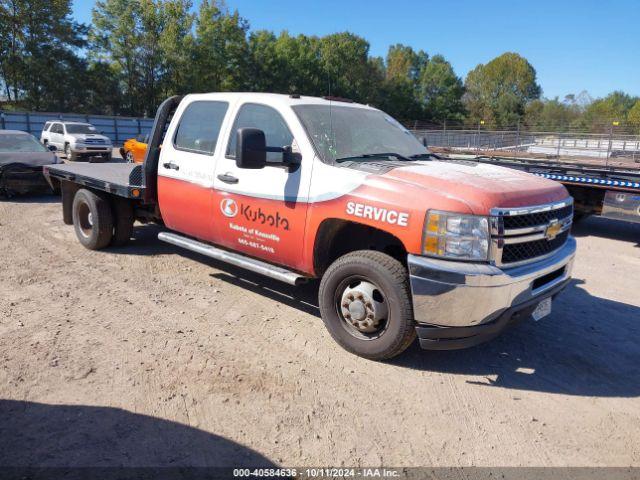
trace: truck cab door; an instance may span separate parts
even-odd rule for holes
[[[244,103],[237,106],[232,127],[226,131],[225,149],[216,166],[216,175],[214,179],[216,211],[214,215],[219,226],[220,242],[229,248],[301,271],[305,270],[302,257],[306,217],[308,204],[307,200],[314,154],[302,127],[291,109],[278,109],[269,105],[254,103]],[[292,146],[300,159],[300,165],[294,168],[274,164],[258,170],[238,168],[235,161],[237,129],[246,127],[257,128],[265,133],[267,145],[279,147]],[[282,159],[282,153],[269,152],[266,161],[276,162]],[[306,148],[300,149],[302,139]]]
[[[196,100],[191,102],[181,102],[168,129],[162,145],[158,167],[158,201],[161,214],[165,225],[171,229],[207,241],[216,241],[216,227],[213,211],[217,211],[217,205],[213,200],[214,173],[216,161],[224,154],[218,138],[229,105],[226,101]]]

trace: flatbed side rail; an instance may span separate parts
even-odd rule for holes
[[[472,161],[502,166],[522,170],[535,175],[565,183],[577,184],[599,188],[606,188],[611,190],[630,191],[635,192],[640,191],[640,171],[629,170],[617,167],[611,167],[601,168],[578,164],[568,163],[559,163],[517,158],[507,158],[479,156],[478,157],[464,158],[465,161]],[[462,160],[454,157],[449,160]]]

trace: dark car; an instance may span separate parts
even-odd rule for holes
[[[47,165],[62,163],[54,153],[55,147],[46,148],[33,136],[25,132],[13,130],[0,130],[0,195],[9,196],[31,192],[50,191],[50,187],[42,173],[42,166]]]

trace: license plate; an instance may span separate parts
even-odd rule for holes
[[[551,298],[547,298],[540,302],[532,313],[532,317],[536,322],[543,318],[547,316],[551,313],[552,306],[552,302]]]

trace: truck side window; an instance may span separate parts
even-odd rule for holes
[[[195,101],[187,106],[183,113],[175,133],[174,142],[174,147],[179,150],[184,150],[197,153],[212,155],[215,150],[221,126],[228,108],[228,102],[212,101]]]
[[[234,123],[228,144],[226,156],[230,158],[235,158],[237,137],[236,135],[238,128],[256,128],[264,131],[266,139],[267,146],[281,147],[291,145],[293,141],[293,136],[284,120],[278,111],[271,107],[258,104],[244,104],[240,109]],[[282,158],[282,154],[274,152],[267,152],[267,161],[277,161]]]

